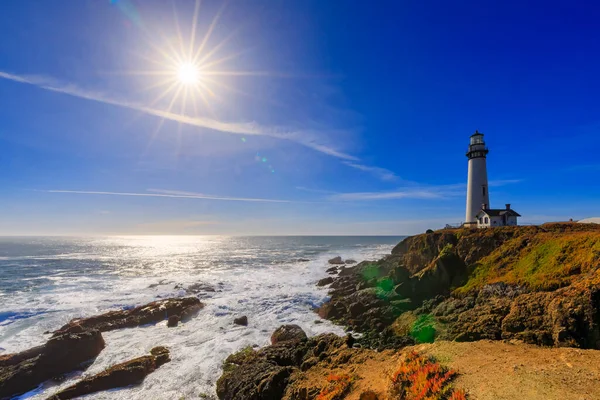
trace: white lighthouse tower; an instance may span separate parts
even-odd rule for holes
[[[489,208],[489,198],[488,183],[486,161],[486,157],[489,151],[484,142],[484,135],[477,131],[471,136],[469,149],[466,155],[469,159],[468,164],[468,176],[467,195],[465,225],[477,225],[477,215],[482,208]]]

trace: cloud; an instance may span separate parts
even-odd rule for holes
[[[329,199],[335,201],[365,201],[384,200],[407,199],[443,199],[453,197],[466,196],[466,183],[457,184],[439,185],[435,186],[420,184],[413,182],[403,182],[408,186],[391,191],[365,192],[353,192],[332,194]],[[497,187],[522,182],[522,179],[511,179],[509,180],[501,180],[489,181],[489,187]]]
[[[370,173],[374,175],[380,179],[384,181],[396,181],[400,179],[395,173],[391,171],[384,168],[363,165],[358,163],[349,161],[345,161],[344,164],[353,168],[366,172]]]
[[[70,194],[93,195],[121,196],[134,197],[151,197],[174,198],[180,198],[227,201],[252,202],[285,203],[292,203],[293,201],[288,200],[270,199],[254,198],[232,197],[215,196],[198,193],[184,192],[155,189],[149,189],[152,193],[115,192],[103,191],[91,191],[69,190],[38,190],[47,193],[59,193]]]
[[[273,126],[266,126],[253,122],[226,122],[204,117],[193,117],[148,107],[138,103],[112,98],[101,93],[82,89],[74,85],[61,83],[52,78],[36,76],[23,76],[0,71],[0,78],[12,81],[35,86],[42,89],[64,94],[75,97],[138,111],[150,115],[192,126],[204,128],[225,133],[241,135],[253,135],[266,136],[284,140],[289,140],[322,153],[344,160],[358,160],[354,156],[347,154],[327,144],[321,142],[323,135],[327,132],[318,132],[308,129],[298,129],[289,127]]]
[[[462,195],[464,191],[445,190],[441,187],[424,187],[420,188],[406,188],[393,191],[369,192],[359,192],[341,193],[329,196],[329,199],[335,201],[361,201],[384,200],[411,199],[440,199],[453,196]]]

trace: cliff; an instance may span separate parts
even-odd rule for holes
[[[355,334],[344,339],[329,335],[309,339],[301,338],[295,343],[279,344],[233,357],[226,363],[227,369],[219,383],[218,395],[221,399],[264,398],[309,399],[373,399],[412,398],[409,391],[414,389],[438,399],[464,398],[464,392],[453,388],[451,380],[457,374],[438,365],[426,364],[431,351],[418,343],[440,342],[442,347],[432,348],[433,354],[442,357],[433,350],[442,349],[453,352],[452,364],[461,366],[462,371],[476,375],[457,378],[470,398],[514,398],[514,388],[501,386],[495,375],[470,371],[466,366],[478,364],[468,354],[485,354],[494,360],[503,360],[507,354],[525,370],[532,370],[520,384],[539,391],[533,398],[557,398],[568,393],[573,398],[598,389],[585,379],[580,385],[565,380],[572,366],[557,368],[542,375],[537,374],[550,358],[563,356],[560,349],[537,350],[527,344],[560,347],[600,349],[600,224],[548,224],[543,226],[509,227],[480,230],[444,230],[409,237],[397,245],[390,255],[378,261],[366,261],[349,268],[342,268],[334,279],[323,280],[318,284],[329,284],[331,299],[318,310],[320,316],[348,327]],[[481,390],[480,380],[497,387],[491,397]],[[398,382],[399,376],[415,377],[428,370],[417,382]],[[509,380],[520,373],[516,367],[504,374]],[[600,351],[585,355],[590,360],[600,360]],[[454,344],[491,339],[487,344]],[[426,358],[421,358],[409,349],[412,344]],[[437,387],[444,387],[438,395],[429,391]],[[587,370],[586,362],[582,361],[577,368]],[[446,371],[440,375],[431,375],[431,371]],[[552,392],[545,391],[547,387],[561,388]],[[408,358],[419,365],[406,364]]]
[[[417,341],[431,341],[436,338],[459,341],[513,339],[540,345],[600,348],[600,226],[595,224],[549,224],[540,226],[513,227],[479,230],[446,230],[409,237],[395,247],[390,256],[376,262],[364,262],[342,272],[331,285],[331,301],[318,310],[322,317],[338,321],[356,331],[366,333],[368,345],[382,348],[393,347],[397,337],[408,336]]]
[[[502,360],[509,352],[516,365],[532,371],[520,385],[538,390],[533,398],[573,398],[598,389],[589,382],[577,384],[564,380],[570,375],[567,368],[559,366],[553,372],[536,375],[551,358],[565,356],[561,349],[537,350],[529,345],[594,349],[600,349],[600,224],[548,224],[543,226],[509,227],[480,230],[443,230],[406,238],[394,248],[390,255],[378,261],[368,261],[340,270],[338,276],[318,282],[329,285],[331,299],[318,310],[320,316],[345,326],[355,334],[344,339],[329,335],[279,344],[233,357],[226,362],[227,369],[219,383],[218,395],[220,399],[265,398],[308,399],[373,399],[412,398],[409,391],[414,389],[438,399],[464,398],[464,392],[453,388],[450,378],[456,374],[407,350],[411,346],[426,355],[432,355],[421,343],[440,342],[442,347],[433,347],[453,352],[452,363],[463,367],[478,364],[466,354],[489,354],[489,359]],[[499,386],[491,397],[472,383],[482,380],[493,387],[497,380],[494,374],[480,374],[475,377],[458,378],[472,398],[513,398],[514,388]],[[423,370],[427,371],[418,382],[398,381],[398,376],[417,377]],[[600,352],[594,350],[585,356],[590,360],[600,360]],[[516,368],[504,374],[509,378],[520,373]],[[487,340],[486,344],[453,343]],[[430,391],[443,386],[442,392],[436,394]],[[553,392],[545,391],[547,387],[562,388]],[[578,368],[586,370],[586,361],[582,361]],[[408,358],[418,365],[406,364]],[[398,394],[398,388],[406,392]]]

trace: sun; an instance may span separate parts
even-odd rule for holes
[[[187,85],[193,85],[198,83],[200,75],[199,68],[191,62],[187,62],[181,64],[178,69],[177,73],[177,77],[180,83]]]

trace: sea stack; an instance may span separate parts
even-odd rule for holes
[[[470,145],[466,155],[469,159],[468,164],[468,176],[465,226],[476,226],[477,222],[477,215],[480,210],[490,207],[487,172],[486,158],[489,151],[485,144],[484,135],[476,131],[470,138]]]

